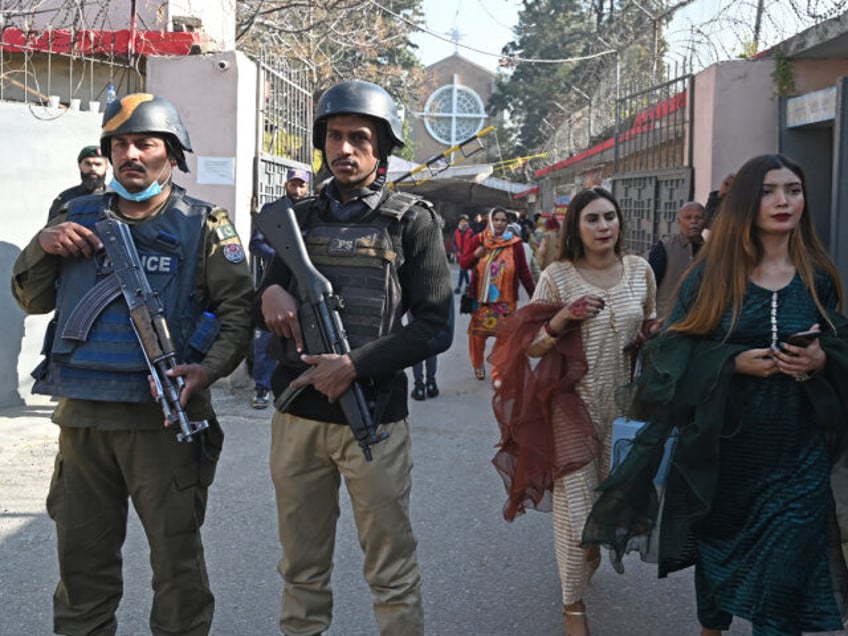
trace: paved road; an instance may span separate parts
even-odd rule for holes
[[[489,383],[474,380],[466,357],[465,318],[460,316],[455,346],[439,358],[440,397],[411,405],[414,459],[412,513],[419,544],[428,636],[534,636],[562,634],[559,591],[549,515],[532,512],[509,524],[502,520],[503,487],[490,462],[497,436],[490,408]],[[249,409],[250,387],[217,386],[216,404],[227,438],[216,481],[211,492],[204,537],[210,576],[218,602],[212,633],[221,636],[276,635],[281,583],[275,568],[279,556],[273,496],[267,465],[270,412]],[[0,636],[31,636],[51,633],[51,595],[57,579],[52,525],[43,508],[55,450],[56,429],[49,423],[50,401],[28,395],[27,406],[0,412]],[[617,575],[606,561],[597,574],[587,597],[594,636],[693,636],[699,633],[695,620],[691,571],[658,582],[654,568],[629,558],[625,576]],[[376,633],[368,591],[361,577],[362,561],[347,500],[343,500],[334,571],[335,619],[328,636],[364,636]],[[121,636],[148,634],[147,619],[151,598],[146,543],[134,516],[125,548],[125,593],[119,617]],[[730,636],[750,635],[750,625],[737,620]]]

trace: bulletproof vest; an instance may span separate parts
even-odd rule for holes
[[[85,294],[111,271],[103,253],[91,258],[63,259],[58,278],[56,312],[47,363],[36,377],[33,392],[80,399],[103,401],[146,402],[152,400],[147,377],[149,370],[131,323],[123,295],[110,302],[95,318],[84,341],[63,336],[68,319],[79,302],[90,302]],[[130,225],[131,234],[148,280],[161,299],[179,362],[186,360],[187,345],[202,312],[197,299],[196,279],[198,263],[204,249],[204,228],[211,205],[186,196],[181,188],[173,186],[173,192],[163,212],[148,220]],[[67,219],[94,230],[94,225],[104,207],[108,207],[114,194],[83,197],[70,202]]]
[[[411,218],[417,213],[416,206],[422,199],[405,193],[390,193],[375,211],[354,222],[341,222],[330,219],[321,200],[312,204],[302,223],[306,248],[313,263],[331,283],[335,293],[344,302],[340,313],[350,346],[354,349],[389,333],[402,323],[401,288],[397,273],[403,262],[403,254],[400,223],[404,217]]]

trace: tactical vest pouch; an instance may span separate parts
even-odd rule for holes
[[[48,324],[45,333],[41,353],[44,357],[34,370],[30,374],[35,380],[40,380],[46,377],[50,360],[50,356],[53,346],[53,342],[55,337],[57,321],[54,315]]]
[[[197,327],[190,339],[188,345],[188,352],[186,356],[186,362],[191,363],[198,363],[202,361],[211,348],[220,332],[221,328],[221,324],[215,315],[209,312],[204,312],[199,319]]]

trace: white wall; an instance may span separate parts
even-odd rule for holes
[[[725,175],[736,170],[747,160],[759,154],[777,152],[778,110],[774,84],[771,76],[774,66],[773,59],[757,60],[735,60],[714,65],[697,74],[695,81],[694,159],[695,175],[695,199],[705,204],[710,191],[716,189]]]
[[[217,0],[213,3],[209,0],[171,0],[168,4],[169,16],[171,20],[176,16],[191,16],[201,18],[203,25],[203,29],[219,46],[220,50],[233,50],[235,46],[236,0]]]
[[[154,31],[161,30],[172,30],[173,17],[193,17],[201,20],[204,30],[216,43],[221,50],[229,50],[235,48],[235,0],[138,0],[136,5],[137,29]],[[69,0],[41,0],[28,17],[29,27],[34,30],[50,28],[68,28],[72,17],[78,12],[83,28],[108,31],[129,30],[131,21],[131,0],[112,0],[103,8],[100,3],[82,3],[71,12],[68,10]],[[13,25],[19,26],[17,19]]]
[[[0,224],[2,228],[3,254],[8,256],[14,247],[15,252],[25,246],[46,221],[50,205],[57,193],[80,182],[76,156],[83,146],[99,143],[101,115],[84,111],[54,110],[39,106],[0,102],[0,128],[3,132],[0,147],[0,181],[3,185],[3,204],[0,208]],[[16,367],[21,383],[21,396],[26,397],[32,382],[28,373],[37,365],[44,331],[50,316],[32,316],[25,319],[23,342],[18,327],[23,314],[17,312],[17,306],[10,292],[11,262],[0,268],[4,280],[0,286],[0,314],[4,321],[0,341],[0,402],[13,391],[14,375],[5,374],[3,369]],[[6,256],[1,261],[6,264]]]
[[[147,60],[147,91],[167,97],[176,105],[190,136],[194,153],[186,156],[191,173],[175,172],[175,182],[185,187],[190,195],[213,203],[228,210],[239,234],[245,242],[249,239],[250,223],[250,202],[252,191],[256,128],[256,91],[257,71],[255,63],[240,52],[225,52],[216,54],[181,57],[152,57]],[[231,158],[235,161],[235,179],[233,185],[198,184],[197,156]]]

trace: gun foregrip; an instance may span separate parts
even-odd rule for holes
[[[333,352],[326,347],[325,337],[323,333],[314,307],[308,303],[301,303],[298,310],[298,322],[300,326],[303,339],[305,352],[311,355],[318,355]]]

